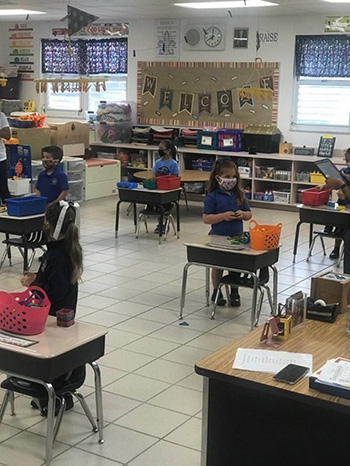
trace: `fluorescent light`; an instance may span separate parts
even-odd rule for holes
[[[324,0],[325,2],[334,3],[350,3],[350,0]]]
[[[0,9],[0,16],[8,16],[27,15],[36,15],[47,14],[46,12],[36,11],[21,9]]]
[[[198,9],[227,9],[238,8],[259,7],[278,6],[278,4],[263,0],[240,0],[236,1],[229,1],[207,2],[181,3],[175,3],[174,6],[189,8]]]

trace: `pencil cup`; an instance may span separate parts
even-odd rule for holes
[[[73,325],[74,325],[75,321],[74,320],[74,311],[70,309],[61,309],[56,312],[57,324],[58,326],[65,327],[69,327]]]
[[[345,327],[346,333],[350,335],[350,305],[347,306],[346,321],[346,329]]]

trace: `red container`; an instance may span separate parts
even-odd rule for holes
[[[321,191],[316,188],[309,188],[311,189],[303,190],[302,193],[302,202],[304,205],[313,206],[319,206],[328,202],[330,193],[330,190],[321,190]]]
[[[164,176],[156,177],[157,189],[164,190],[169,190],[176,189],[181,187],[181,177],[177,176],[170,175],[166,175]]]

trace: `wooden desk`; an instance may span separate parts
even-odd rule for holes
[[[231,369],[238,347],[270,349],[259,343],[261,327],[198,362],[195,367],[196,372],[204,377],[202,449],[202,466],[269,466],[274,463],[289,466],[305,465],[312,466],[349,465],[349,429],[350,400],[343,399],[323,394],[308,388],[308,378],[304,378],[295,385],[290,385],[274,381],[271,374]],[[293,332],[291,338],[283,343],[279,350],[285,351],[309,353],[313,354],[313,366],[316,371],[330,358],[341,357],[350,358],[350,338],[345,332],[345,315],[341,315],[334,324],[309,321]]]
[[[8,240],[10,234],[18,235],[23,237],[23,248],[24,252],[23,263],[23,271],[26,271],[28,268],[28,244],[26,241],[26,235],[27,235],[36,231],[42,230],[44,221],[44,214],[40,214],[36,215],[19,217],[14,216],[10,216],[6,213],[2,213],[4,214],[0,214],[0,232],[5,234],[6,240]],[[11,248],[8,251],[8,256],[11,266]]]
[[[298,205],[299,215],[299,221],[296,227],[293,252],[293,263],[295,263],[299,239],[300,228],[303,223],[310,223],[309,234],[309,246],[311,246],[314,224],[327,225],[332,225],[336,227],[350,228],[350,209],[338,210],[329,207],[325,205],[315,207],[302,205]]]
[[[116,213],[115,236],[117,239],[118,235],[119,223],[120,205],[123,201],[133,205],[135,233],[136,232],[137,220],[136,204],[147,204],[159,207],[168,203],[174,203],[176,206],[177,228],[178,237],[180,230],[180,218],[179,203],[181,192],[181,188],[170,190],[151,190],[140,187],[135,189],[122,188],[118,188],[119,194],[119,200],[116,206]],[[160,216],[160,224],[163,225],[163,214],[160,210],[159,218]],[[159,228],[159,241],[161,244],[162,228]]]
[[[183,319],[183,312],[185,301],[188,268],[192,265],[202,266],[206,268],[206,290],[207,306],[209,306],[209,269],[212,268],[234,272],[246,273],[251,275],[253,279],[253,291],[251,321],[251,330],[255,325],[257,300],[258,282],[256,272],[264,267],[270,267],[273,272],[273,306],[276,311],[277,303],[277,293],[278,273],[274,264],[278,261],[279,255],[279,248],[263,251],[254,250],[248,244],[241,250],[227,249],[208,246],[209,243],[229,245],[226,236],[209,235],[199,239],[193,243],[185,243],[187,250],[187,263],[184,268],[183,273],[182,289],[180,309],[180,319]]]
[[[181,177],[181,183],[194,182],[208,182],[211,172],[206,171],[192,170],[185,170],[180,172],[179,176]],[[151,179],[155,176],[152,170],[145,170],[134,173],[134,177],[142,180]]]
[[[46,452],[46,464],[49,465],[52,457],[55,401],[55,392],[51,381],[62,375],[87,363],[91,365],[95,374],[95,382],[97,413],[97,422],[99,430],[99,442],[103,443],[103,422],[102,393],[100,371],[96,360],[104,355],[105,337],[108,331],[106,328],[77,321],[72,327],[64,328],[57,326],[55,317],[49,316],[43,334],[25,337],[31,340],[38,341],[35,345],[25,348],[11,345],[0,342],[0,371],[10,376],[17,377],[43,385],[48,392],[48,410]]]

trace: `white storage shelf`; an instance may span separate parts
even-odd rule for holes
[[[120,181],[121,177],[120,170],[120,162],[117,160],[115,164],[92,166],[86,166],[85,179],[85,193],[84,200],[89,200],[118,194],[117,191],[116,183]]]
[[[286,208],[296,208],[298,203],[297,198],[297,193],[298,189],[311,187],[316,185],[315,183],[299,181],[296,180],[297,173],[305,171],[311,172],[316,169],[314,162],[320,159],[316,156],[297,156],[293,154],[249,154],[246,152],[240,152],[218,151],[192,148],[178,147],[180,171],[185,169],[185,162],[186,158],[200,157],[211,158],[231,157],[235,161],[240,158],[244,158],[251,161],[252,174],[256,174],[256,167],[263,166],[272,166],[282,170],[287,170],[291,172],[291,180],[287,180],[267,179],[254,177],[244,178],[245,184],[250,184],[253,198],[256,191],[261,190],[270,183],[276,187],[275,191],[281,191],[282,188],[290,190],[290,195],[289,204],[278,202],[259,201],[252,199],[251,204],[272,206],[283,206]],[[154,157],[154,152],[159,148],[156,146],[147,146],[135,144],[119,143],[112,144],[92,143],[91,148],[97,151],[102,151],[104,147],[148,151],[148,167],[151,168]],[[344,160],[340,157],[331,159],[339,169],[344,167]]]

